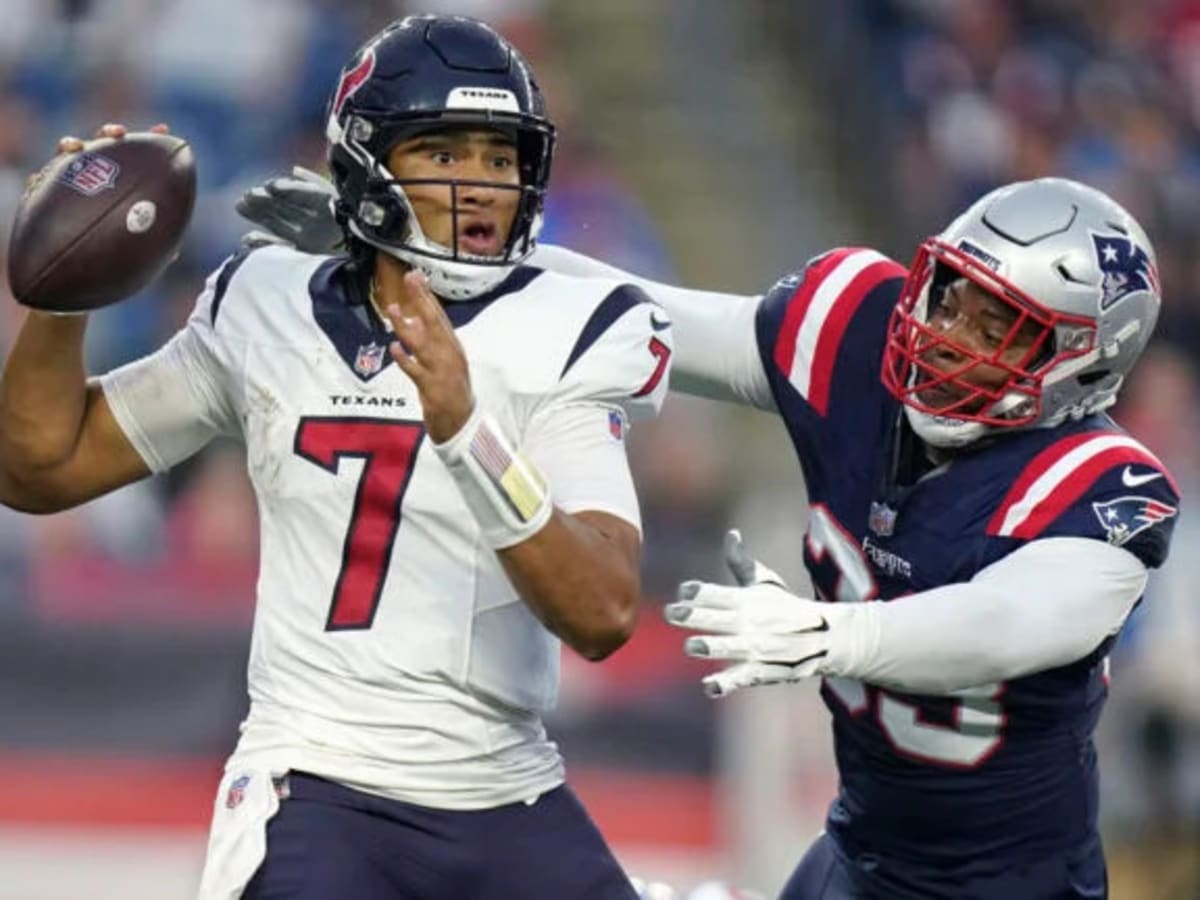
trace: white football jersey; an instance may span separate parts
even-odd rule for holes
[[[386,353],[389,336],[367,309],[348,300],[346,261],[269,245],[234,258],[210,279],[186,328],[157,354],[111,373],[101,380],[114,415],[153,470],[168,468],[220,431],[242,438],[261,520],[261,567],[249,669],[250,710],[232,764],[307,771],[364,790],[431,807],[471,809],[531,798],[562,782],[562,762],[539,717],[557,698],[559,643],[520,601],[424,431],[417,388]],[[523,266],[486,298],[446,305],[469,361],[475,398],[544,474],[560,510],[604,510],[639,525],[637,503],[625,456],[626,418],[656,414],[666,389],[671,343],[668,317],[638,289],[609,279],[580,279]]]

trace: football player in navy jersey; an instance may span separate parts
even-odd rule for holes
[[[1105,194],[1069,180],[1047,178],[1004,186],[976,202],[940,234],[925,241],[908,269],[870,249],[845,247],[822,254],[760,296],[715,294],[633,279],[672,315],[678,345],[670,388],[774,411],[782,418],[800,463],[811,507],[803,554],[817,597],[797,597],[731,533],[725,550],[737,586],[687,582],[666,612],[669,622],[697,632],[685,643],[688,654],[732,663],[704,680],[713,697],[746,687],[818,678],[832,718],[840,783],[823,836],[807,851],[781,895],[789,900],[974,898],[992,900],[1106,897],[1108,880],[1097,826],[1098,783],[1093,733],[1107,693],[1107,651],[1144,589],[1148,572],[1164,562],[1180,500],[1175,482],[1157,457],[1104,414],[1153,333],[1161,300],[1153,248],[1137,221]],[[293,177],[254,190],[243,200],[244,215],[281,234],[297,208],[320,209],[320,181]],[[632,277],[566,249],[541,245],[530,262],[568,273]]]

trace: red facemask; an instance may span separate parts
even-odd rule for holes
[[[1017,427],[1035,421],[1041,414],[1042,383],[1045,376],[1063,361],[1088,353],[1095,344],[1096,324],[1091,318],[1062,314],[1049,309],[994,272],[984,262],[934,237],[924,242],[916,255],[889,323],[881,376],[885,386],[899,401],[923,413],[1000,427]],[[988,353],[978,352],[951,340],[947,332],[929,324],[931,289],[936,276],[944,288],[944,267],[966,278],[1010,307],[1016,314],[1003,340]],[[1005,371],[1007,378],[996,386],[983,386],[971,380],[971,372],[981,365]],[[1003,361],[1017,336],[1030,331],[1033,325],[1033,340],[1018,360]],[[1068,325],[1069,346],[1055,346],[1059,325]],[[937,355],[940,364],[930,361]]]

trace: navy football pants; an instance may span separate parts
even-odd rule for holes
[[[789,879],[780,896],[780,900],[860,900],[860,895],[856,893],[850,877],[848,864],[837,850],[833,841],[828,835],[822,834],[809,849]]]
[[[534,804],[517,803],[478,812],[436,810],[372,796],[314,777],[293,773],[289,778],[289,795],[267,827],[267,856],[243,894],[243,900],[549,900],[636,900],[636,894],[593,822],[569,788],[563,786],[544,794]]]
[[[951,900],[1106,900],[1108,895],[1105,865],[1099,840],[1075,853],[1057,855],[1028,865],[1015,865],[999,877],[957,880],[945,873],[913,868],[875,858],[860,860],[857,866],[840,851],[832,838],[823,833],[805,855],[785,886],[778,900]]]

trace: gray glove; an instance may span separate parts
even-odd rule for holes
[[[334,216],[333,207],[336,191],[327,179],[303,167],[295,166],[290,176],[279,176],[245,192],[236,205],[237,212],[246,219],[265,230],[268,234],[256,231],[247,235],[243,241],[253,244],[275,241],[281,241],[292,245],[302,252],[324,254],[336,253],[343,243],[343,233]]]

